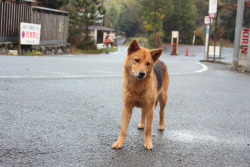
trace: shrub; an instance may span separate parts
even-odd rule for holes
[[[79,48],[86,50],[96,50],[97,48],[97,47],[94,40],[83,40],[80,45]]]

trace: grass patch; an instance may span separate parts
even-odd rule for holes
[[[95,54],[106,53],[106,48],[94,50],[85,50],[77,48],[74,46],[73,45],[71,52],[72,50],[72,54]],[[109,48],[109,52],[114,52],[118,50],[117,48]]]
[[[38,51],[33,50],[30,52],[26,52],[25,55],[28,56],[34,56],[34,55],[38,56],[45,55],[43,53]]]

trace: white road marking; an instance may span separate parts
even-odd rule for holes
[[[168,73],[171,75],[178,75],[189,74],[200,73],[208,70],[208,67],[205,65],[201,63],[197,62],[189,61],[190,62],[200,65],[202,68],[198,70],[189,72],[182,72],[172,73]]]
[[[79,78],[92,78],[107,77],[111,77],[109,78],[116,77],[120,77],[123,75],[67,75],[69,76],[65,75],[67,76],[0,76],[0,79],[64,79]]]
[[[105,75],[68,75],[48,76],[0,76],[0,79],[64,79],[81,78],[103,78],[103,77],[107,78],[118,77],[122,77],[122,75],[114,75],[109,74]],[[201,63],[197,62],[189,61],[190,62],[200,65],[202,68],[198,70],[189,72],[185,72],[171,73],[168,74],[172,75],[178,75],[191,74],[200,73],[205,71],[208,70],[208,67],[205,65]]]
[[[111,54],[116,54],[120,53],[120,47],[117,47],[118,50],[115,52],[111,52]]]
[[[194,72],[194,73],[198,73],[203,72],[209,69],[208,68],[206,65],[205,65],[201,63],[197,62],[189,61],[190,62],[198,64],[202,66],[202,69],[195,71]]]

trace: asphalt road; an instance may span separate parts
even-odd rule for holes
[[[122,102],[122,71],[123,61],[126,55],[126,47],[121,46],[118,52],[108,54],[92,55],[31,56],[0,56],[0,166],[7,167],[17,166],[80,167],[96,166],[133,167],[209,167],[250,167],[250,91],[249,87],[250,76],[230,70],[230,67],[223,65],[204,63],[198,61],[203,58],[203,47],[193,47],[188,50],[197,56],[193,57],[184,57],[185,46],[180,46],[180,56],[169,56],[169,46],[160,59],[168,65],[170,76],[169,99],[166,114],[166,130],[162,132],[157,130],[158,114],[159,107],[156,109],[153,127],[153,140],[154,148],[151,152],[143,148],[143,142],[144,132],[137,129],[140,113],[137,108],[133,113],[125,144],[122,149],[115,150],[110,147],[116,140],[120,130]]]

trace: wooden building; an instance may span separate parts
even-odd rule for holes
[[[67,43],[68,33],[69,17],[69,13],[66,11],[64,11],[31,5],[34,0],[16,0],[15,2],[11,2],[3,0],[0,0],[0,44],[7,43],[11,43],[11,45],[18,44],[18,40],[20,28],[20,23],[22,22],[38,24],[41,24],[41,29],[40,44],[39,46],[61,45]]]
[[[96,44],[98,49],[104,48],[105,46],[103,44],[104,41],[106,36],[109,34],[109,38],[112,42],[112,47],[116,42],[116,37],[115,30],[111,28],[106,27],[98,25],[94,26],[89,26],[90,33],[90,37],[91,36],[94,41],[95,39]]]
[[[106,35],[107,37],[107,33],[111,34],[109,35],[111,40],[114,42],[115,38],[115,30],[110,28],[98,25],[99,26],[89,26],[90,34],[91,37],[95,40],[97,44],[99,43],[103,43],[103,40],[104,42]]]

